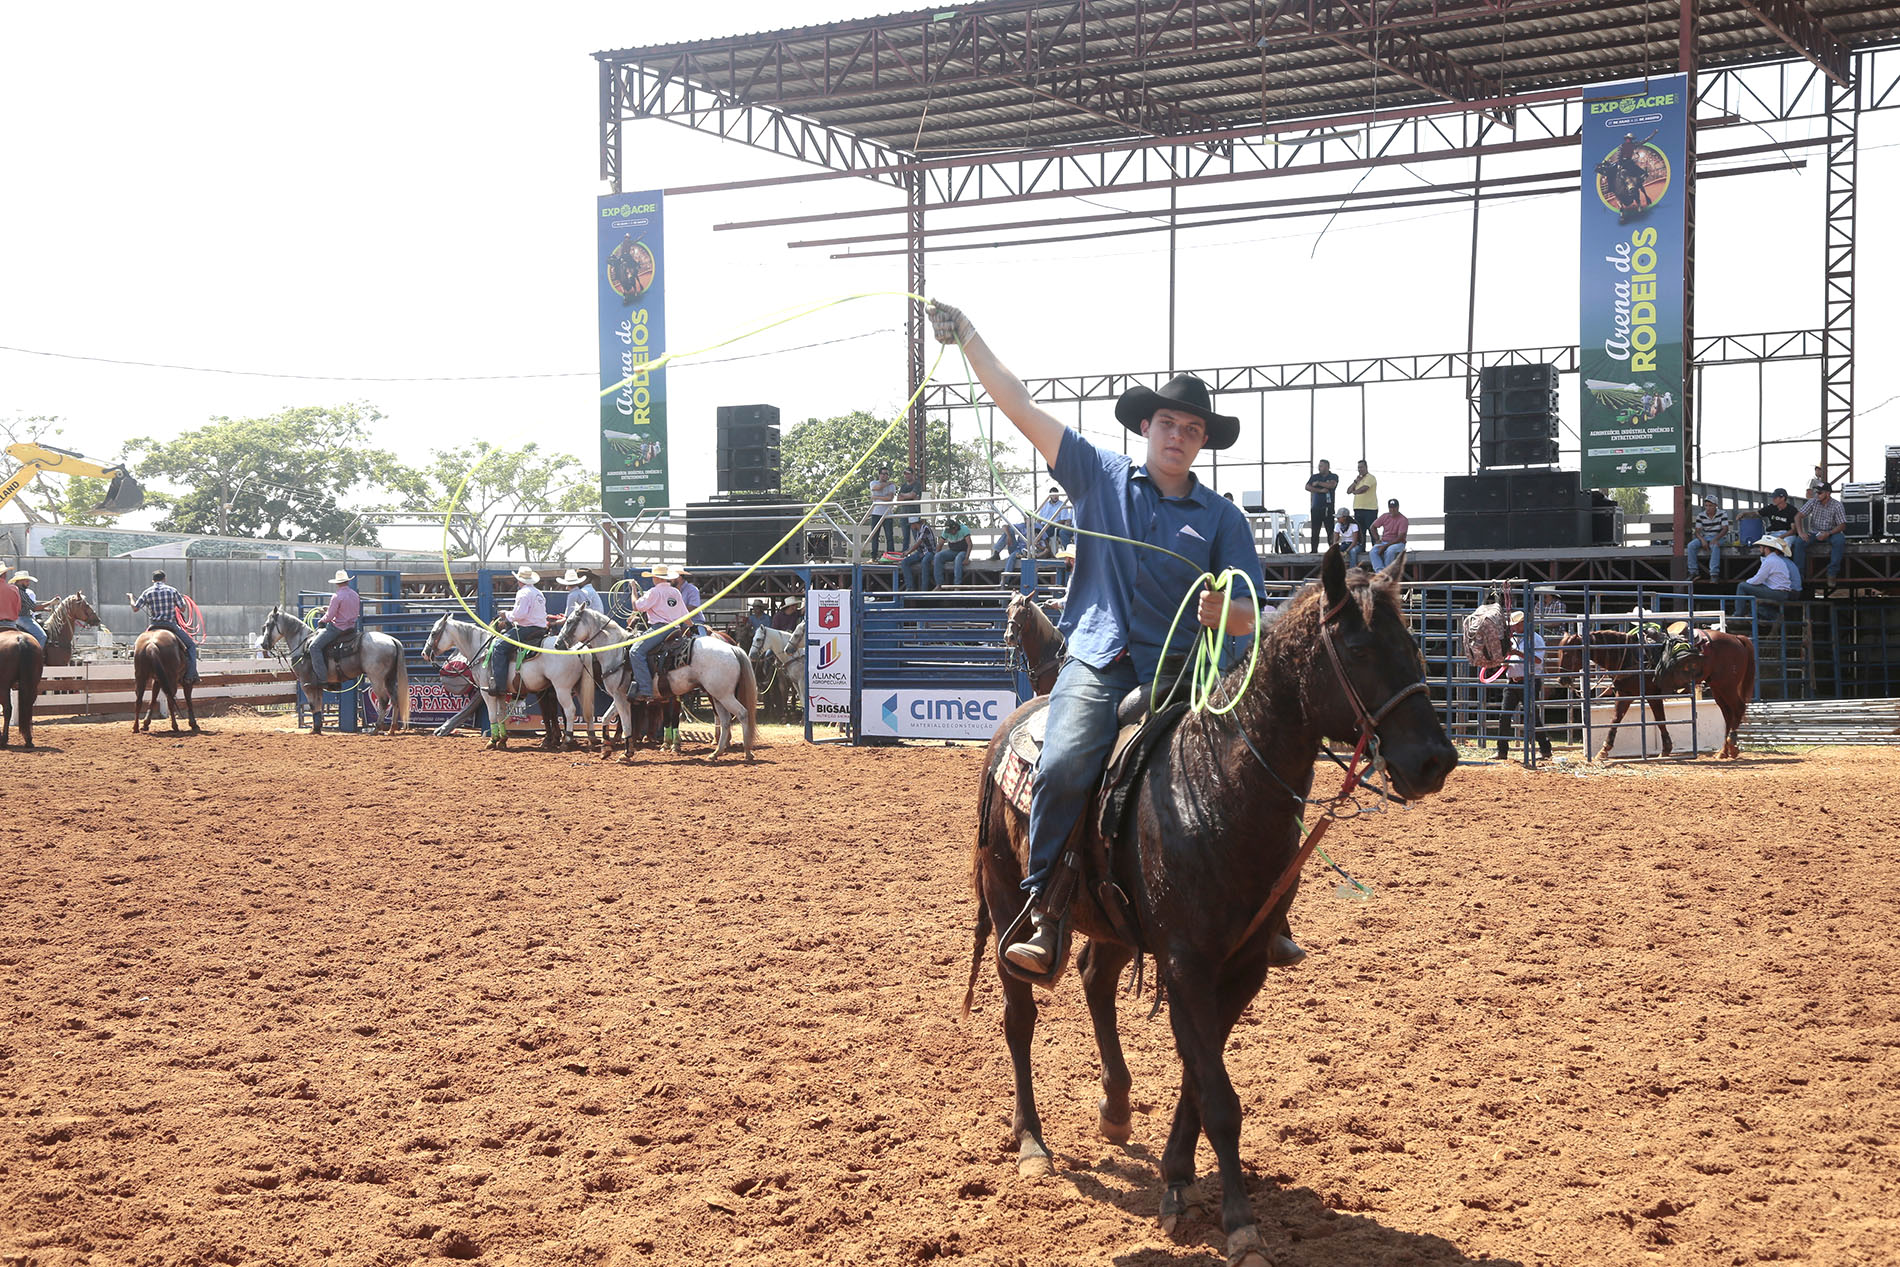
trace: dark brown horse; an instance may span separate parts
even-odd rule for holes
[[[1048,695],[1053,688],[1066,650],[1066,642],[1038,603],[1028,593],[1018,592],[1010,598],[1003,643],[1021,653],[1035,695]]]
[[[1110,917],[1084,885],[1070,910],[1075,929],[1089,939],[1078,961],[1103,1069],[1098,1128],[1107,1139],[1125,1142],[1131,1133],[1130,1077],[1116,1031],[1115,1000],[1118,976],[1140,948],[1154,956],[1184,1074],[1161,1169],[1166,1188],[1159,1213],[1171,1232],[1193,1198],[1194,1153],[1204,1130],[1218,1158],[1222,1184],[1221,1216],[1231,1263],[1265,1263],[1238,1153],[1241,1107],[1223,1062],[1228,1035],[1265,980],[1271,941],[1293,900],[1300,825],[1323,737],[1375,741],[1397,792],[1410,798],[1436,792],[1458,761],[1423,683],[1424,665],[1399,607],[1398,564],[1377,575],[1347,568],[1337,548],[1324,558],[1321,583],[1304,589],[1266,635],[1257,672],[1232,714],[1190,714],[1156,750],[1112,849],[1113,877],[1132,905],[1140,947],[1117,937]],[[1008,929],[1021,911],[1026,821],[995,785],[996,762],[1016,724],[1048,702],[1037,698],[1019,708],[993,738],[982,786],[974,870],[979,903],[970,985],[973,992],[992,928]],[[1005,999],[1004,1028],[1015,1071],[1015,1128],[1022,1174],[1048,1173],[1052,1169],[1033,1095],[1030,1059],[1038,1006],[1031,987],[1005,969],[997,960]],[[1238,692],[1244,669],[1235,669],[1220,683],[1226,699]],[[1095,829],[1096,814],[1085,812],[1075,837]]]
[[[81,627],[103,628],[102,621],[82,591],[71,595],[54,599],[48,606],[48,615],[42,623],[47,635],[45,651],[45,663],[48,668],[71,665],[76,632]]]
[[[134,646],[135,692],[134,731],[139,732],[142,717],[145,731],[149,733],[152,718],[157,714],[161,690],[168,704],[172,732],[179,733],[177,690],[182,686],[191,732],[199,732],[192,698],[194,685],[184,681],[189,661],[185,649],[176,636],[168,630],[149,629],[138,636]],[[152,694],[149,712],[145,709],[143,700],[149,684]]]
[[[1608,760],[1617,730],[1632,704],[1639,698],[1646,699],[1658,726],[1662,756],[1673,754],[1673,745],[1667,728],[1664,696],[1680,691],[1687,684],[1670,689],[1659,683],[1655,675],[1665,645],[1634,630],[1600,627],[1592,629],[1586,624],[1584,631],[1565,634],[1558,642],[1558,671],[1569,676],[1581,673],[1585,652],[1593,665],[1607,675],[1607,690],[1599,679],[1595,693],[1616,696],[1611,724],[1595,760]],[[1581,694],[1581,679],[1575,685]]]
[[[1721,631],[1696,629],[1691,633],[1689,649],[1655,677],[1659,688],[1671,693],[1689,690],[1697,681],[1706,684],[1724,718],[1725,741],[1717,759],[1739,758],[1738,733],[1755,690],[1757,666],[1754,646],[1750,638]]]
[[[34,749],[32,733],[33,709],[39,688],[43,664],[43,655],[38,641],[22,630],[0,631],[0,747],[9,746],[10,731],[15,715],[14,697],[18,698],[18,724],[25,749]]]

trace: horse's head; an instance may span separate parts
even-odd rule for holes
[[[584,645],[599,631],[601,617],[591,606],[579,605],[567,612],[555,642],[555,648],[563,650]]]
[[[1561,674],[1572,675],[1581,674],[1586,647],[1583,634],[1577,632],[1564,633],[1556,644],[1556,671]]]
[[[440,641],[447,628],[450,616],[445,612],[432,627],[423,647],[423,658],[427,661],[434,661],[440,653]]]
[[[260,647],[266,653],[276,652],[278,642],[287,636],[284,629],[285,618],[279,607],[274,606],[266,617],[260,630]]]
[[[83,626],[104,629],[103,623],[95,609],[82,591],[77,591],[65,601],[65,613],[75,628]]]
[[[1375,735],[1396,791],[1409,798],[1437,792],[1458,761],[1425,685],[1425,663],[1399,604],[1403,556],[1378,573],[1347,568],[1343,554],[1335,547],[1324,556],[1318,595],[1307,600],[1316,610],[1317,627],[1310,653],[1318,662],[1307,675],[1306,710],[1323,734],[1339,738]]]
[[[1006,622],[1003,638],[1004,644],[1022,651],[1024,630],[1027,619],[1027,613],[1032,601],[1028,593],[1018,592],[1012,595],[1008,604]]]

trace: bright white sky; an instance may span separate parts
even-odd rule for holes
[[[530,439],[596,462],[594,197],[598,192],[593,51],[863,16],[889,3],[727,0],[711,6],[573,3],[535,7],[344,3],[295,10],[252,4],[9,5],[0,11],[1,345],[98,357],[338,377],[582,373],[514,382],[307,382],[112,366],[0,352],[0,417],[51,413],[67,420],[63,444],[105,458],[136,434],[169,437],[218,415],[261,415],[293,405],[366,399],[388,415],[378,442],[410,460],[475,437],[510,445]],[[1313,251],[1322,220],[1275,221],[1181,234],[1178,368],[1455,350],[1464,344],[1468,209],[1339,217]],[[1161,369],[1166,361],[1166,236],[930,256],[928,291],[964,305],[1008,363],[1025,374]],[[789,305],[904,286],[901,257],[845,261],[784,245],[823,226],[714,233],[718,221],[892,203],[891,190],[847,181],[668,201],[669,326],[675,347],[710,343]],[[905,395],[900,302],[881,298],[850,304],[726,350],[734,356],[885,330],[834,346],[670,372],[675,503],[711,494],[715,406],[777,403],[787,421],[863,408],[888,415]],[[1805,171],[1708,181],[1701,192],[1699,329],[1706,334],[1819,325],[1822,186],[1818,147]],[[1478,330],[1480,348],[1570,343],[1576,332],[1575,198],[1486,203]],[[1896,222],[1900,110],[1865,116],[1860,174],[1859,431],[1857,478],[1879,479],[1882,447],[1900,442],[1900,390],[1898,236],[1874,230]],[[1465,472],[1462,385],[1373,388],[1366,396],[1367,448],[1383,489],[1420,515],[1439,512],[1441,474]],[[630,190],[797,172],[799,165],[664,123],[631,126]],[[1754,486],[1757,401],[1753,369],[1709,376],[1705,476]],[[1298,506],[1307,452],[1307,396],[1289,393],[1269,404],[1266,458],[1300,464],[1267,472],[1268,505]],[[1762,427],[1769,438],[1818,435],[1818,373],[1810,363],[1769,375]],[[1319,453],[1345,471],[1359,455],[1359,393],[1335,390],[1315,400]],[[1349,188],[1335,176],[1183,193],[1183,205]],[[1763,480],[1799,487],[1817,457],[1813,444],[1772,451]],[[1486,175],[1566,169],[1575,155],[1562,151],[1493,163]],[[1249,402],[1235,459],[1259,462],[1257,413]],[[1234,493],[1263,486],[1258,466],[1215,480]],[[1154,194],[1095,198],[1110,208],[1166,205]],[[1427,181],[1469,176],[1468,164],[1419,165]],[[1762,132],[1728,131],[1705,148],[1759,143]],[[1092,434],[1116,434],[1106,406],[1082,421]],[[897,223],[845,221],[841,233]]]

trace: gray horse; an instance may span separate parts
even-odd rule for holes
[[[713,759],[719,758],[728,750],[732,722],[739,722],[746,761],[754,760],[758,686],[752,665],[745,653],[726,639],[714,636],[691,638],[691,663],[668,671],[657,679],[669,695],[678,698],[697,688],[704,691],[713,704],[717,723],[717,736]],[[631,686],[625,651],[603,649],[627,640],[631,634],[593,609],[582,607],[569,616],[557,642],[561,647],[601,646],[590,658],[600,666],[603,687],[613,693],[617,685],[616,708]],[[627,731],[629,760],[632,734]]]
[[[322,689],[347,683],[361,675],[367,680],[370,696],[379,702],[379,713],[389,719],[387,734],[408,725],[410,704],[403,644],[390,635],[372,630],[361,630],[359,644],[339,656],[337,647],[332,645],[326,656],[333,678],[327,683],[316,682],[310,661],[309,645],[315,633],[294,615],[274,607],[262,626],[262,649],[288,658],[293,671],[306,694],[313,720],[313,733],[321,734],[323,721]]]

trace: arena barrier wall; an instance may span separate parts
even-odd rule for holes
[[[76,716],[100,718],[133,716],[136,684],[133,666],[129,659],[45,668],[35,709],[35,717]],[[231,704],[266,706],[290,704],[297,698],[293,677],[274,660],[203,658],[200,663],[201,680],[193,691],[193,704],[200,709]]]

